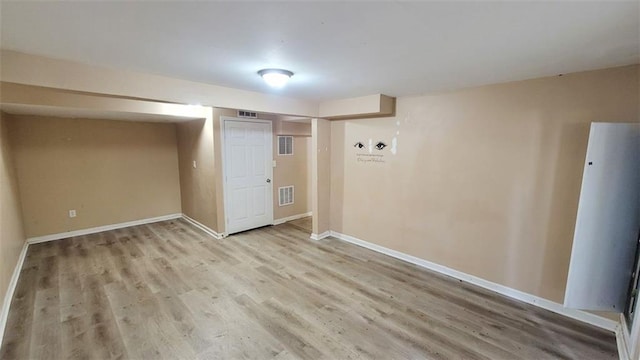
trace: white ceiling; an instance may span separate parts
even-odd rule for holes
[[[392,2],[380,3],[352,2],[165,2],[147,1],[125,2],[3,2],[1,6],[1,48],[22,52],[263,92],[280,93],[287,96],[318,100],[382,93],[393,96],[415,95],[473,86],[630,64],[640,62],[639,2],[580,2],[572,1],[550,2]],[[296,73],[284,90],[269,90],[256,73],[260,68],[281,67]]]

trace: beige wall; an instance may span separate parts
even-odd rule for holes
[[[0,112],[0,301],[4,301],[8,287],[26,238],[24,233],[19,195],[18,185],[15,174],[14,163],[11,150],[8,141],[8,133],[6,115]]]
[[[224,196],[223,185],[221,117],[234,117],[238,114],[235,109],[211,108],[210,116],[205,119],[186,122],[178,124],[178,147],[180,166],[180,183],[182,198],[182,205],[183,213],[201,223],[220,234],[225,233]],[[197,167],[193,168],[193,160],[197,161]]]
[[[273,170],[273,178],[274,220],[306,213],[311,211],[311,205],[308,201],[308,194],[310,190],[308,187],[308,169],[310,166],[310,160],[308,152],[308,145],[311,141],[311,137],[297,136],[293,136],[294,146],[293,144],[294,151],[293,155],[278,156],[278,143],[277,136],[274,136],[273,158],[276,162],[276,166]],[[278,201],[279,197],[278,192],[278,187],[293,185],[295,190],[294,204],[283,206],[279,206]]]
[[[276,135],[283,135],[302,136],[311,137],[311,125],[309,121],[309,123],[303,122],[287,121],[275,120],[273,130]]]
[[[175,125],[171,124],[26,116],[9,116],[10,136],[15,156],[26,235],[32,237],[100,226],[171,214],[181,212]],[[69,219],[68,212],[71,208],[77,210],[77,217]]]
[[[617,68],[489,86],[438,95],[398,98],[395,117],[363,120],[334,121],[331,125],[331,229],[557,302],[563,302],[590,121],[628,122],[639,121],[638,65]],[[386,142],[389,146],[382,151],[372,150],[372,154],[383,154],[382,162],[358,161],[358,153],[368,153],[353,146],[358,140],[368,145],[369,140]]]
[[[308,207],[308,211],[312,213],[313,207],[313,202],[312,198],[313,188],[312,186],[313,182],[313,166],[312,168],[313,161],[313,157],[314,153],[312,149],[313,142],[311,137],[309,137],[306,143],[307,151],[306,149],[307,155],[307,193],[306,195]]]
[[[230,109],[214,108],[213,111],[214,139],[214,155],[216,171],[215,181],[216,185],[217,203],[217,212],[219,228],[218,232],[225,232],[226,230],[224,207],[224,184],[223,173],[222,150],[222,117],[235,117],[237,114],[237,110]]]
[[[395,102],[395,98],[380,94],[324,101],[319,104],[319,117],[327,119],[349,119],[391,116],[394,114]]]
[[[311,157],[312,161],[312,210],[313,214],[312,233],[318,235],[330,230],[330,212],[332,211],[330,207],[331,185],[330,171],[332,167],[332,127],[330,121],[323,119],[312,119],[312,149],[313,153]]]
[[[206,119],[196,120],[176,124],[177,130],[180,184],[182,207],[182,212],[188,216],[214,230],[218,232],[215,184],[214,150],[213,133],[213,121],[210,117]]]
[[[310,147],[311,143],[311,124],[303,122],[293,122],[274,119],[272,128],[274,133],[273,142],[273,157],[277,165],[273,170],[274,182],[273,190],[274,208],[274,220],[307,213],[311,211],[311,203],[310,199],[311,185],[310,179],[311,159]],[[278,188],[283,186],[294,185],[295,191],[295,195],[294,204],[280,207],[278,203]],[[278,135],[293,136],[294,142],[294,154],[291,156],[278,156]]]
[[[184,213],[219,233],[225,232],[222,150],[221,117],[236,117],[237,111],[233,109],[213,108],[210,120],[196,120],[178,124],[178,147],[180,167],[180,179],[182,199],[182,208]],[[309,199],[309,147],[310,137],[295,136],[294,156],[277,156],[277,133],[286,134],[309,134],[310,124],[294,124],[294,126],[282,126],[281,121],[272,116],[264,115],[260,119],[273,121],[272,128],[274,132],[273,145],[273,157],[278,166],[273,169],[273,177],[274,220],[311,211]],[[294,205],[280,207],[278,204],[277,187],[294,184],[296,196]],[[193,168],[193,160],[196,160],[197,167]]]

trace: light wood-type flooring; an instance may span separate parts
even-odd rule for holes
[[[615,337],[611,333],[493,293],[368,250],[330,238],[317,242],[308,239],[310,233],[288,224],[263,228],[215,240],[183,220],[173,220],[34,245],[30,246],[12,303],[5,335],[0,354],[1,359],[127,358],[136,359],[409,359],[611,359],[617,357]]]
[[[287,222],[287,224],[291,225],[307,232],[310,233],[312,232],[312,217],[310,216],[294,220]]]

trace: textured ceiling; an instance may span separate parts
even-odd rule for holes
[[[370,3],[362,2],[255,2],[58,2],[1,2],[1,48],[116,68],[150,73],[225,86],[315,100],[321,100],[380,93],[396,96],[414,95],[586,70],[638,63],[640,50],[639,2],[405,2]],[[281,90],[270,90],[255,73],[265,67],[283,67],[296,73],[287,87]]]

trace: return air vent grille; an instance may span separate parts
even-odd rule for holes
[[[256,119],[257,117],[257,113],[244,110],[238,110],[238,117],[247,118],[251,118]]]
[[[278,136],[278,155],[293,155],[293,137],[291,136]]]
[[[278,188],[279,192],[279,206],[281,206],[290,205],[294,203],[294,186],[286,186],[284,187],[280,187]]]

